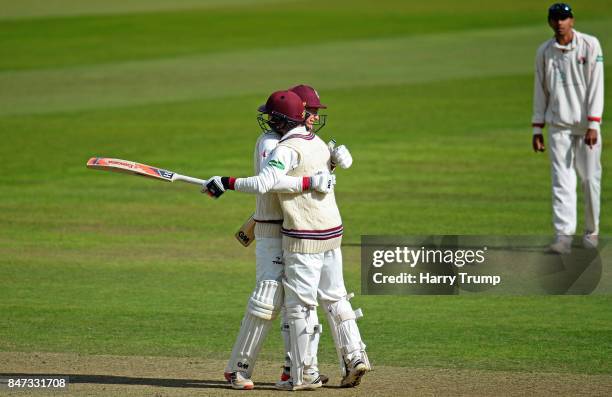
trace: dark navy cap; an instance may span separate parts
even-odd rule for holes
[[[573,15],[571,6],[565,3],[555,3],[549,8],[548,13],[548,19],[557,20],[563,20],[569,18],[573,18]]]

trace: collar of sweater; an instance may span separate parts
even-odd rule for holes
[[[288,132],[284,135],[283,135],[282,139],[285,140],[295,135],[308,135],[310,134],[306,129],[304,126],[299,126],[294,128]]]

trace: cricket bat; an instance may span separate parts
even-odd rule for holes
[[[254,219],[254,214],[250,216],[250,217],[235,234],[236,239],[245,247],[248,247],[252,243],[255,238],[254,231],[256,223]]]
[[[175,172],[127,160],[102,157],[91,157],[87,163],[87,167],[93,169],[131,174],[168,182],[182,181],[187,183],[196,184],[201,186],[206,184],[207,180],[200,179],[179,174]]]

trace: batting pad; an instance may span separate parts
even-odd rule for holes
[[[279,312],[282,304],[283,290],[279,283],[273,280],[264,280],[259,282],[250,299],[247,308],[248,312],[255,316],[265,320],[271,320],[275,319]]]
[[[342,376],[346,375],[346,364],[354,358],[355,354],[359,354],[365,357],[365,349],[366,345],[362,342],[359,330],[355,320],[363,316],[361,309],[353,310],[351,304],[346,297],[336,302],[324,301],[319,302],[324,308],[334,343],[338,355]]]
[[[299,305],[286,308],[287,319],[290,336],[290,347],[289,351],[291,360],[291,375],[294,385],[299,385],[303,383],[303,377],[306,370],[310,372],[317,371],[317,361],[316,356],[319,337],[321,330],[316,314],[316,310]]]
[[[258,283],[248,302],[246,312],[243,318],[239,334],[232,351],[231,357],[226,372],[242,371],[246,372],[247,378],[251,377],[257,357],[265,339],[272,325],[272,321],[279,312],[283,297],[283,290],[279,283],[273,280],[265,280]]]

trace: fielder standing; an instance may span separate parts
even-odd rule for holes
[[[587,248],[596,248],[598,244],[600,203],[601,164],[600,160],[602,144],[600,130],[604,98],[603,56],[599,41],[594,37],[574,30],[574,17],[571,7],[564,3],[555,3],[548,9],[548,22],[555,36],[541,45],[536,53],[533,113],[532,123],[533,129],[532,145],[535,152],[541,152],[545,149],[542,129],[548,123],[549,155],[551,162],[553,222],[557,240],[550,247],[553,252],[564,254],[571,252],[572,238],[576,231],[576,172],[580,178],[585,204],[584,232],[583,245]]]

